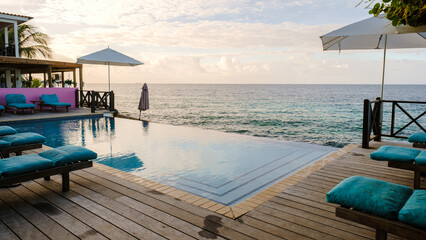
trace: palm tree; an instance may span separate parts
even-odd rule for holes
[[[18,27],[19,49],[20,55],[24,57],[31,58],[35,58],[41,56],[45,58],[52,58],[52,50],[48,46],[49,36],[41,32],[37,31],[37,28],[31,25],[27,24],[20,24]],[[4,41],[4,33],[3,30],[0,34],[0,46],[4,46],[5,42]],[[14,29],[12,28],[8,30],[9,39],[13,39],[14,33]],[[11,43],[8,44],[11,45]]]

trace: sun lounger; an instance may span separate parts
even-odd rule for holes
[[[415,133],[409,136],[407,140],[408,142],[413,143],[413,147],[424,148],[426,148],[426,133],[424,132],[418,132],[420,133]]]
[[[371,227],[376,229],[376,239],[387,239],[387,232],[408,239],[425,239],[426,233],[426,190],[416,190],[413,192],[411,188],[404,186],[366,177],[357,176],[353,176],[344,180],[332,189],[326,196],[327,202],[339,204],[336,210],[336,216],[364,225]]]
[[[370,158],[374,160],[381,161],[388,161],[388,166],[394,168],[409,170],[414,172],[413,189],[419,189],[420,185],[421,175],[426,173],[426,151],[421,151],[416,149],[400,147],[390,146],[381,146],[378,150],[370,154]]]
[[[41,111],[43,107],[48,106],[46,107],[51,107],[55,112],[58,107],[62,107],[66,108],[67,113],[68,112],[71,105],[70,103],[60,102],[59,101],[58,96],[55,94],[48,95],[44,94],[41,94],[43,95],[39,98],[43,101],[42,102],[40,105],[40,109]]]
[[[31,110],[31,113],[34,113],[35,107],[35,105],[33,104],[26,103],[26,97],[22,94],[8,94],[5,96],[6,104],[7,102],[6,109],[7,110],[12,110],[15,115],[19,109],[22,112],[27,109]]]
[[[0,126],[0,137],[7,135],[17,134],[16,133],[18,132],[15,129],[9,126]]]
[[[5,108],[4,106],[0,105],[0,115],[4,112]]]
[[[39,134],[30,132],[23,133],[18,133],[11,135],[7,135],[0,138],[0,153],[4,159],[10,157],[10,153],[14,153],[17,155],[22,155],[22,151],[40,148],[42,148],[42,144],[46,141],[45,137]]]
[[[51,175],[62,174],[62,190],[65,192],[69,190],[69,172],[85,168],[92,167],[93,164],[91,160],[97,158],[97,154],[94,152],[83,147],[69,145],[56,148],[45,151],[38,154],[33,154],[13,157],[6,159],[0,160],[0,187],[4,187],[30,180],[41,178],[48,180]]]

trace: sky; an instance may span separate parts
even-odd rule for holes
[[[50,36],[49,44],[54,53],[53,59],[74,62],[79,57],[109,47],[143,62],[143,66],[129,67],[111,67],[111,83],[209,83],[232,84],[380,84],[381,80],[383,55],[383,50],[333,51],[323,51],[320,36],[346,25],[371,17],[363,4],[357,7],[360,0],[273,0],[263,1],[241,0],[217,0],[213,1],[197,0],[0,0],[0,11],[34,17],[28,22]],[[406,49],[402,50],[388,50],[386,65],[386,84],[425,84],[426,68],[426,49]],[[107,83],[107,66],[85,65],[83,73],[85,83]]]

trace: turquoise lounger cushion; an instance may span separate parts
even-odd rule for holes
[[[44,102],[45,105],[59,106],[63,106],[64,107],[68,106],[68,107],[72,105],[70,103],[60,102]]]
[[[57,95],[55,94],[46,95],[48,94],[42,94],[40,98],[43,102],[59,102],[59,99]]]
[[[370,178],[359,176],[353,176],[344,180],[334,187],[330,192],[326,194],[326,198],[327,202],[340,204],[341,206],[352,207],[356,209],[379,216],[391,219],[397,219],[398,213],[412,194],[412,189],[408,187]]]
[[[41,100],[45,103],[43,104],[57,106],[62,106],[66,107],[67,106],[71,106],[71,103],[59,102],[58,96],[55,94],[48,95],[44,94],[41,96]]]
[[[7,105],[10,105],[12,103],[26,103],[26,99],[25,95],[21,94],[7,94],[5,97],[5,98]]]
[[[415,190],[411,197],[408,200],[404,206],[399,213],[398,218],[401,222],[404,222],[420,228],[426,229],[426,190]]]
[[[41,170],[53,167],[54,163],[51,161],[42,157],[37,154],[31,154],[29,155],[17,156],[12,158],[2,159],[0,161],[0,171],[3,177],[8,177],[26,173],[33,172],[37,170]]]
[[[412,143],[414,142],[417,143],[426,143],[426,134],[425,132],[421,132],[419,133],[415,133],[408,137],[407,141]]]
[[[81,161],[85,161],[97,158],[97,154],[94,152],[83,147],[68,145],[69,146],[64,146],[53,149],[48,150],[41,153],[39,153],[39,155],[54,162],[55,166],[59,166],[75,162]]]
[[[2,137],[2,141],[3,140],[10,143],[12,147],[13,146],[20,146],[22,145],[29,144],[44,143],[46,140],[47,139],[43,136],[39,134],[30,132],[25,132],[27,133],[18,133],[13,135],[9,135]]]
[[[426,165],[426,151],[422,151],[415,159],[415,163],[418,165]]]
[[[34,104],[22,103],[11,103],[7,105],[14,107],[15,107],[19,109],[31,108],[35,108],[35,105]]]
[[[0,136],[9,135],[15,134],[18,132],[15,129],[9,126],[0,126]]]
[[[421,151],[419,150],[409,148],[390,146],[381,146],[378,150],[370,154],[370,158],[374,160],[383,161],[396,161],[401,162],[412,163],[416,157]]]
[[[1,105],[0,106],[0,111],[5,110],[5,107]]]
[[[11,146],[11,143],[3,140],[0,140],[0,148],[7,148]]]

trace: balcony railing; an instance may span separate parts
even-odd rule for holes
[[[426,132],[425,127],[421,124],[420,120],[426,113],[423,107],[426,103],[426,102],[410,101],[382,100],[378,99],[371,101],[367,99],[364,100],[363,128],[362,143],[362,148],[368,148],[370,140],[381,141],[381,137],[402,138],[408,138],[408,136],[404,134],[404,130],[408,130],[408,127],[413,126],[418,131]],[[383,114],[384,104],[391,104],[391,111]],[[385,121],[390,124],[383,126],[384,120],[383,122],[384,115],[387,119],[390,118],[390,121]]]
[[[91,112],[93,113],[98,109],[103,109],[111,111],[115,110],[114,97],[114,92],[96,91],[79,90],[80,94],[80,98],[79,105],[82,107],[89,107],[91,108]]]

